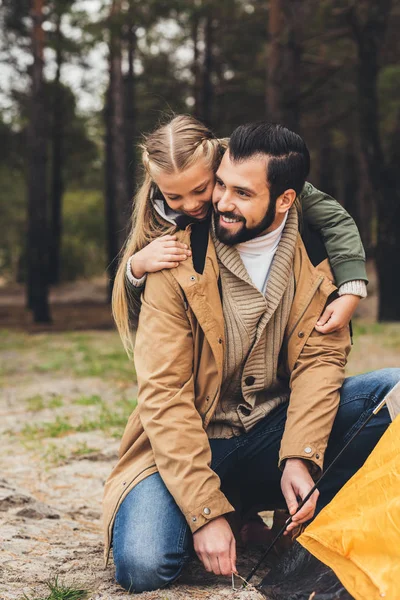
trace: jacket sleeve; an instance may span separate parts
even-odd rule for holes
[[[136,286],[132,284],[129,280],[127,276],[125,276],[125,288],[128,302],[128,306],[129,320],[131,327],[136,330],[138,326],[139,315],[141,310],[142,300],[142,294],[145,288],[146,283],[146,279],[142,286]]]
[[[318,190],[307,181],[300,195],[300,200],[304,219],[306,219],[310,227],[321,235],[335,276],[335,280],[338,287],[349,281],[360,280],[368,281],[365,265],[365,254],[362,242],[355,222],[346,210],[332,197]]]
[[[340,392],[345,376],[345,367],[350,349],[350,341],[349,328],[347,327],[339,331],[329,334],[321,334],[314,330],[309,337],[292,371],[290,378],[290,397],[285,428],[281,443],[279,465],[281,469],[285,460],[289,458],[300,458],[313,462],[313,472],[317,475],[323,468],[324,456],[329,437],[338,408],[340,399]]]
[[[208,437],[203,427],[202,419],[195,405],[195,385],[193,367],[194,352],[192,329],[178,285],[169,273],[163,271],[149,274],[143,296],[135,347],[135,362],[138,379],[138,404],[139,418],[150,441],[158,470],[163,480],[186,519],[193,533],[210,520],[234,510],[220,489],[220,479],[210,467],[211,453]]]

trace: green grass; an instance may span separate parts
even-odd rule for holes
[[[20,432],[19,436],[26,441],[31,441],[49,438],[58,438],[72,433],[81,432],[89,432],[97,430],[101,431],[113,437],[120,437],[122,434],[129,416],[136,406],[137,402],[136,400],[124,398],[114,403],[112,407],[107,406],[100,398],[99,410],[97,414],[91,417],[84,417],[82,421],[77,425],[73,425],[69,418],[57,416],[55,420],[51,421],[31,424],[29,423],[24,426]],[[9,434],[16,435],[12,431],[8,431]]]
[[[377,341],[381,346],[389,348],[400,349],[400,323],[366,323],[355,320],[353,324],[353,336],[356,341],[361,341],[363,336],[369,336],[377,338]]]
[[[64,404],[62,397],[63,396],[53,396],[47,403],[48,408],[58,408],[63,406]]]
[[[99,452],[100,450],[99,448],[89,447],[87,444],[87,442],[83,442],[74,448],[71,454],[72,457],[77,457],[86,456]]]
[[[61,396],[52,396],[48,401],[39,394],[33,396],[26,399],[25,401],[27,405],[27,410],[31,412],[38,412],[47,408],[58,408],[63,406],[63,401]]]
[[[79,332],[29,334],[4,330],[0,330],[0,347],[3,354],[1,364],[0,375],[1,383],[10,376],[15,374],[46,373],[61,373],[77,377],[99,377],[104,380],[117,380],[129,383],[135,383],[136,379],[133,363],[128,359],[116,332],[88,332],[83,334]]]
[[[46,446],[45,451],[41,454],[48,465],[53,466],[58,466],[74,459],[91,455],[101,451],[99,448],[88,446],[86,441],[75,446],[72,450],[54,443],[48,443]]]
[[[58,438],[75,431],[75,429],[67,418],[58,417],[53,421],[40,423],[36,423],[32,425],[28,423],[24,426],[20,433],[22,437],[28,440],[32,440],[46,438]]]
[[[44,409],[45,407],[45,403],[44,399],[41,395],[37,394],[33,396],[26,399],[26,402],[28,411],[34,412],[38,412]]]
[[[101,404],[103,403],[102,398],[98,395],[94,395],[90,396],[83,396],[72,401],[75,404],[86,406],[96,405]]]
[[[87,598],[89,591],[85,589],[80,589],[67,586],[63,584],[58,581],[58,576],[46,582],[49,592],[46,596],[35,596],[35,597],[24,594],[23,597],[24,600],[83,600]]]

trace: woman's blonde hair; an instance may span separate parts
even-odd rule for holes
[[[131,326],[137,326],[135,315],[141,310],[137,300],[131,294],[128,298],[125,282],[127,260],[156,238],[173,232],[177,229],[162,218],[154,209],[152,199],[156,189],[154,181],[159,173],[177,174],[192,166],[197,160],[202,159],[211,170],[216,171],[227,144],[226,140],[218,140],[207,127],[191,116],[179,115],[144,138],[144,142],[140,145],[144,170],[144,180],[134,199],[130,233],[122,250],[113,288],[112,299],[112,312],[124,347],[131,358],[133,354],[133,344],[131,336]],[[130,320],[129,307],[133,308]]]

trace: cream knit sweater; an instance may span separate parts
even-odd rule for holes
[[[212,234],[220,266],[226,344],[223,380],[220,399],[215,413],[208,427],[207,431],[209,438],[227,438],[248,431],[274,408],[289,398],[288,382],[278,378],[278,367],[279,355],[294,295],[293,259],[298,232],[298,218],[296,208],[292,206],[270,269],[265,294],[261,293],[252,282],[235,247],[226,246],[217,239],[213,227]]]

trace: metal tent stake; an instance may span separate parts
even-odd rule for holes
[[[353,435],[338,454],[332,461],[320,477],[312,488],[300,503],[295,513],[287,519],[284,525],[275,537],[256,565],[255,565],[246,578],[243,587],[250,581],[280,537],[284,532],[289,524],[292,522],[293,518],[301,509],[310,498],[315,491],[322,480],[352,442],[364,428],[373,417],[375,415],[379,412],[386,402],[386,398],[384,398],[375,408],[366,420]]]

